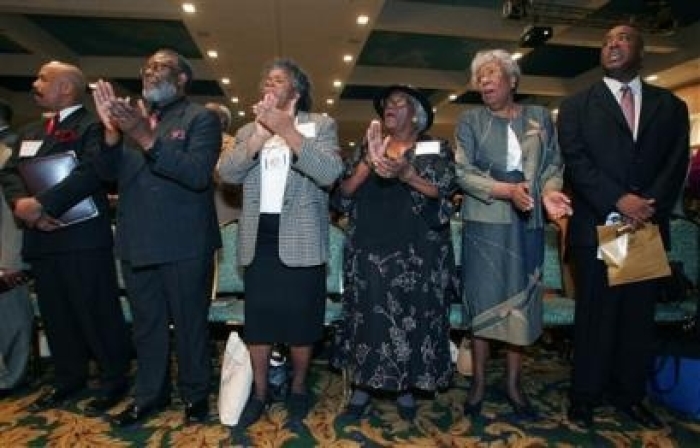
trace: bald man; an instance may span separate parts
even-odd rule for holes
[[[88,363],[91,358],[96,360],[99,370],[99,387],[95,397],[85,403],[85,412],[95,414],[102,413],[118,403],[127,392],[127,374],[130,358],[128,331],[120,305],[113,250],[113,242],[106,187],[93,171],[92,162],[99,152],[104,130],[100,121],[82,105],[87,86],[82,72],[73,65],[52,61],[42,66],[32,87],[36,103],[54,116],[46,123],[28,127],[0,176],[5,196],[15,215],[24,224],[23,255],[33,271],[38,302],[54,366],[53,384],[32,405],[33,410],[38,411],[60,406],[67,401],[81,396],[88,379]],[[78,166],[62,181],[53,187],[34,196],[29,193],[18,171],[18,166],[29,160],[63,153],[72,150],[79,160]],[[99,211],[99,216],[63,227],[57,218],[86,197],[92,197]]]

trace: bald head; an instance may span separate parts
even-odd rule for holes
[[[85,78],[81,70],[74,65],[56,61],[52,61],[42,66],[33,85],[33,92],[37,103],[46,109],[56,111],[75,105],[82,104],[87,86]]]

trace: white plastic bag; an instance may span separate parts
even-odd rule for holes
[[[236,331],[232,331],[228,338],[223,356],[221,372],[221,379],[218,402],[220,422],[224,425],[232,426],[237,424],[244,407],[249,397],[253,380],[253,373],[248,350]]]

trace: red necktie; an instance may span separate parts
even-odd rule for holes
[[[58,118],[57,114],[54,114],[46,123],[46,135],[52,135],[55,129],[58,122]]]
[[[624,85],[620,88],[622,93],[620,103],[623,113],[627,121],[629,127],[633,134],[635,129],[635,117],[634,96],[631,89],[628,85]]]

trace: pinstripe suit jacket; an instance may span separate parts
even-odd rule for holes
[[[293,158],[286,183],[280,222],[280,240],[279,255],[282,262],[289,266],[312,266],[325,263],[328,258],[328,228],[329,224],[328,191],[344,169],[339,153],[336,122],[332,119],[318,114],[299,112],[297,116],[298,123],[315,123],[316,133],[314,138],[304,137],[299,155]],[[243,206],[239,222],[238,261],[241,266],[248,266],[254,258],[260,210],[261,176],[259,157],[249,158],[246,153],[246,143],[256,129],[254,123],[248,123],[237,131],[234,147],[223,151],[218,166],[218,172],[223,182],[243,185]]]

